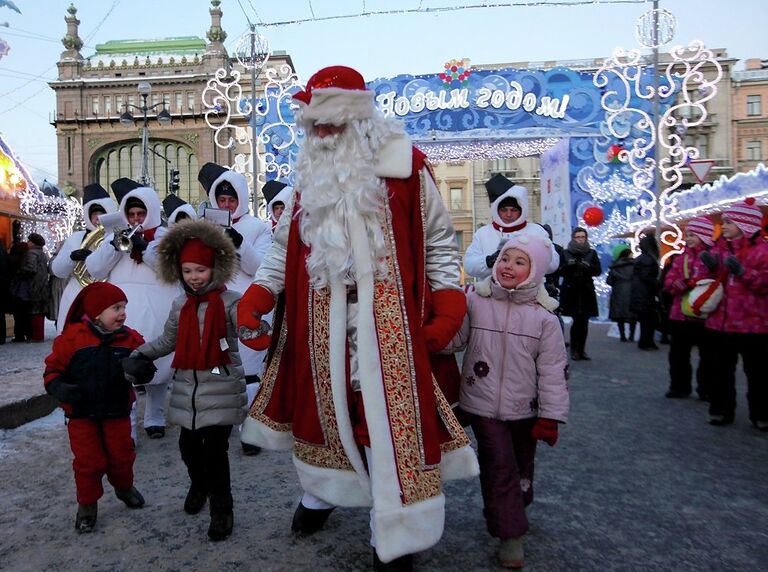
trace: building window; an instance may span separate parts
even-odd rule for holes
[[[94,96],[93,98],[92,96],[92,112],[94,116],[98,116],[100,107],[99,104],[99,98],[98,96]]]
[[[116,110],[118,113],[122,113],[123,109],[123,96],[121,95],[116,95],[115,98],[115,104]]]
[[[179,112],[183,111],[183,95],[181,92],[177,92],[173,95],[175,95],[175,109],[178,113]]]
[[[104,99],[104,112],[105,116],[110,116],[112,112],[111,104],[111,100],[112,101],[110,96],[105,96]]]
[[[157,105],[160,101],[160,94],[156,93],[152,93],[151,96],[151,105]]]
[[[193,111],[194,111],[195,96],[195,92],[187,92],[187,106],[188,110]]]
[[[762,159],[762,146],[761,141],[748,141],[746,144],[746,157],[748,161],[758,161]]]
[[[761,116],[761,95],[747,95],[747,116]]]
[[[699,150],[699,156],[702,160],[708,158],[709,153],[708,144],[708,139],[709,139],[708,135],[699,135],[696,141],[696,145]]]
[[[134,106],[136,101],[134,95],[129,95],[127,99],[127,102],[129,106]]]
[[[461,252],[465,251],[464,250],[464,232],[462,231],[456,231],[455,233],[458,249]]]
[[[450,210],[464,210],[463,199],[463,188],[451,187],[450,190]]]

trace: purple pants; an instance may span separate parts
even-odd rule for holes
[[[481,487],[484,505],[484,514],[489,534],[500,539],[519,538],[526,533],[529,526],[525,509],[533,500],[534,459],[537,441],[531,437],[531,430],[537,418],[509,421],[503,421],[471,415],[471,425],[478,444]]]

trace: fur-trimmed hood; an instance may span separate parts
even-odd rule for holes
[[[491,219],[498,225],[502,227],[507,228],[511,226],[516,227],[528,222],[528,192],[525,187],[518,185],[514,185],[492,202],[490,206]],[[514,198],[520,206],[521,216],[510,225],[504,223],[498,213],[498,209],[501,202],[508,198]]]
[[[121,200],[119,205],[120,211],[126,225],[128,225],[126,206],[128,202],[131,198],[136,198],[142,201],[146,208],[147,213],[143,225],[142,223],[143,230],[147,230],[161,226],[162,221],[161,218],[162,207],[158,196],[154,189],[147,187],[138,187],[125,194]]]
[[[82,213],[82,218],[85,228],[89,231],[94,231],[97,227],[90,222],[90,214],[91,208],[97,205],[101,206],[105,210],[107,214],[114,213],[117,209],[117,203],[110,197],[97,199],[86,202],[83,206]]]
[[[276,222],[273,212],[273,205],[278,202],[282,202],[284,205],[288,205],[288,200],[293,190],[293,186],[286,186],[277,193],[268,203],[266,209],[268,218]]]
[[[173,225],[162,238],[157,250],[158,256],[158,277],[164,282],[174,284],[182,282],[179,258],[182,247],[187,240],[198,238],[216,251],[215,261],[213,270],[212,283],[218,286],[224,285],[232,279],[238,268],[236,251],[232,242],[226,235],[223,228],[201,218],[200,220],[183,220]]]

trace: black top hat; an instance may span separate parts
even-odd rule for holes
[[[198,180],[208,194],[209,193],[214,182],[224,173],[228,171],[226,168],[211,162],[204,164],[200,170],[198,176]]]
[[[128,178],[119,178],[111,183],[111,188],[115,195],[117,202],[121,203],[124,197],[131,191],[137,188],[141,188],[142,185]]]
[[[163,209],[167,217],[170,218],[174,211],[188,203],[174,194],[170,194],[164,198],[162,202]]]
[[[288,185],[285,183],[280,182],[276,180],[269,180],[262,188],[262,193],[267,203],[270,203],[280,191]]]
[[[485,185],[489,198],[489,202],[493,203],[496,200],[515,184],[501,174],[496,174],[484,184]]]
[[[83,193],[83,204],[96,200],[105,199],[110,197],[108,193],[99,183],[96,183],[85,186]]]

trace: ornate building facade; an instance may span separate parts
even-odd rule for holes
[[[733,154],[736,161],[736,170],[741,173],[754,169],[758,163],[768,164],[768,60],[755,58],[746,60],[744,70],[732,73],[733,138]]]
[[[222,13],[219,0],[212,0],[210,9],[211,25],[205,39],[193,36],[151,40],[116,40],[97,45],[94,55],[85,58],[80,52],[84,41],[79,37],[77,11],[71,4],[66,17],[67,33],[62,41],[65,48],[58,63],[58,79],[49,84],[56,93],[57,105],[55,118],[52,123],[56,129],[58,154],[58,181],[61,186],[72,186],[79,195],[85,185],[96,181],[109,190],[109,183],[120,177],[138,179],[142,171],[143,152],[142,139],[145,113],[148,130],[148,175],[161,197],[168,192],[172,170],[178,170],[179,196],[195,206],[204,198],[197,180],[198,167],[209,161],[231,165],[235,149],[222,150],[214,144],[213,130],[206,123],[202,95],[207,83],[219,69],[232,70],[233,63],[223,43],[227,36],[221,25]],[[269,60],[275,65],[287,64],[294,68],[290,56],[276,51]],[[149,83],[150,90],[145,99],[137,90],[140,83]],[[157,120],[162,110],[169,112],[172,121],[167,123]],[[243,93],[251,93],[250,81],[244,74]],[[128,110],[136,121],[121,121],[121,117]]]

